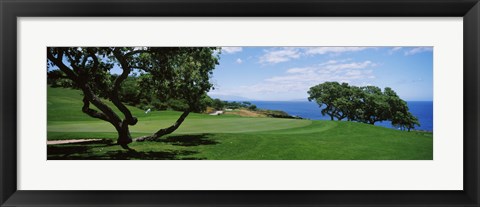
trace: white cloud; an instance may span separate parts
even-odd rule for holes
[[[277,63],[284,62],[288,61],[292,59],[296,59],[300,57],[300,52],[298,49],[290,47],[286,47],[288,48],[283,48],[279,50],[277,49],[269,50],[265,50],[265,54],[264,55],[260,57],[260,63]]]
[[[394,53],[399,51],[402,50],[403,47],[394,47],[388,51],[389,56],[390,55],[394,54]]]
[[[307,55],[317,55],[317,54],[321,55],[329,53],[335,53],[335,54],[347,52],[355,52],[373,48],[374,47],[306,47],[304,53]]]
[[[300,58],[304,56],[325,55],[327,54],[336,55],[347,52],[355,52],[376,48],[374,47],[285,47],[279,48],[269,50],[265,50],[263,55],[259,58],[259,62],[263,64],[272,64],[290,61],[291,60]]]
[[[336,62],[334,63],[325,65],[324,67],[329,70],[335,70],[352,69],[360,69],[372,66],[376,66],[376,64],[370,61],[366,61],[362,62],[358,62],[346,63],[336,64]]]
[[[237,58],[236,63],[240,64],[244,62],[239,58]]]
[[[291,68],[286,71],[286,73],[305,73],[312,70],[313,69],[309,67],[306,67],[302,68]]]
[[[417,47],[410,49],[404,52],[404,55],[408,56],[409,55],[414,55],[420,53],[426,52],[430,52],[433,51],[433,47]]]
[[[242,47],[222,47],[222,51],[226,53],[227,54],[231,54],[235,53],[240,52],[243,50]]]
[[[242,86],[231,89],[225,89],[220,92],[232,95],[247,97],[252,99],[265,100],[270,100],[274,99],[281,100],[285,100],[285,97],[300,98],[306,97],[306,93],[310,87],[328,81],[346,82],[350,84],[360,86],[365,85],[366,81],[370,81],[375,79],[373,67],[378,64],[368,60],[364,61],[354,62],[351,60],[333,60],[314,65],[305,67],[299,67],[287,69],[283,75],[275,76],[264,79],[263,81],[255,84]]]
[[[327,81],[350,82],[360,79],[373,78],[373,70],[367,68],[376,66],[376,64],[370,61],[356,62],[347,62],[333,61],[330,61],[313,66],[306,67],[300,68],[291,68],[286,71],[287,75],[280,76],[276,76],[269,78],[264,81],[269,82],[273,82],[276,84],[284,84],[285,82],[289,82],[304,83],[306,87],[310,87],[314,83],[318,84],[319,83]]]

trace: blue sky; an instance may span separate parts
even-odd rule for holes
[[[382,87],[391,87],[403,99],[409,101],[433,101],[433,47],[223,47],[220,62],[214,71],[212,79],[216,89],[209,91],[209,96],[228,99],[264,100],[277,101],[306,100],[308,88],[327,81],[345,82],[358,86],[372,85]]]
[[[215,69],[211,80],[214,84],[214,89],[207,93],[212,97],[227,100],[255,100],[278,101],[307,101],[307,92],[310,87],[328,81],[346,82],[351,85],[360,86],[373,85],[381,88],[390,87],[403,99],[407,101],[433,101],[433,47],[223,47],[220,56],[220,63]],[[121,70],[117,64],[110,72],[120,74]]]

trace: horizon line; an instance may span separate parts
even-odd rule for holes
[[[301,100],[292,99],[288,100],[268,100],[250,99],[223,99],[219,98],[220,100],[224,101],[228,101],[245,102],[259,101],[274,102],[312,102],[307,100],[309,99]],[[410,102],[433,102],[433,100],[405,100],[403,101]]]

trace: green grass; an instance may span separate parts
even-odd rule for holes
[[[81,112],[81,92],[72,89],[54,88],[48,87],[48,117],[47,136],[49,140],[96,138],[103,141],[73,144],[49,145],[47,149],[49,159],[202,159],[225,160],[429,160],[433,159],[433,133],[421,132],[406,132],[355,122],[322,121],[270,118],[253,118],[230,115],[213,116],[193,113],[189,115],[179,129],[172,134],[157,141],[143,142],[134,142],[129,145],[134,151],[125,150],[114,144],[117,134],[113,127],[109,123],[89,117]],[[131,127],[132,137],[151,134],[162,127],[169,126],[180,116],[180,112],[170,111],[157,111],[147,114],[142,110],[130,106],[133,114],[139,118],[138,124]]]

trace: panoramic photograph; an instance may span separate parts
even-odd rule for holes
[[[47,47],[47,160],[433,160],[433,47],[392,46],[378,47],[324,47],[320,46],[302,47],[239,46],[219,47]]]

